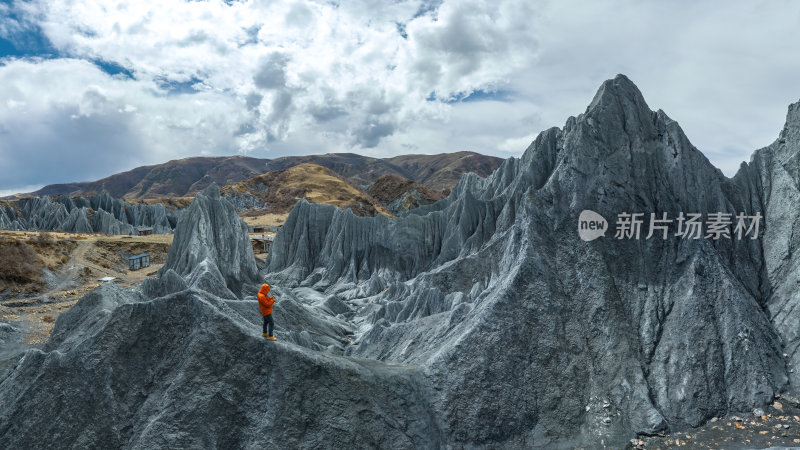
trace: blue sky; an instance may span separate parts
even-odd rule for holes
[[[583,112],[601,83],[621,72],[639,86],[652,109],[663,109],[683,127],[692,142],[729,176],[757,149],[772,143],[783,125],[788,104],[800,100],[800,59],[795,44],[800,41],[800,2],[780,1],[635,2],[631,0],[583,1],[410,1],[354,0],[346,2],[279,0],[270,2],[246,1],[121,0],[113,2],[77,0],[17,0],[0,2],[0,168],[0,195],[33,190],[46,184],[97,179],[141,165],[191,156],[245,154],[258,157],[349,151],[379,157],[408,153],[434,153],[469,150],[506,157],[520,155],[540,130],[563,125],[567,117]]]

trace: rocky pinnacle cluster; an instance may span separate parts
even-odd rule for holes
[[[163,204],[132,204],[113,198],[106,192],[92,197],[79,197],[71,198],[66,196],[25,198],[15,202],[15,208],[9,204],[0,206],[0,229],[35,231],[58,231],[78,233],[100,233],[112,235],[129,234],[133,233],[136,227],[151,227],[155,233],[171,233],[175,227],[181,211],[167,209]]]

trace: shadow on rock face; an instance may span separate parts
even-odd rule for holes
[[[192,447],[260,448],[279,446],[413,448],[433,448],[441,446],[441,434],[427,402],[418,371],[331,356],[282,341],[266,342],[252,322],[237,311],[247,302],[249,315],[254,302],[228,301],[192,289],[151,300],[131,298],[131,293],[108,284],[84,298],[74,309],[62,315],[46,351],[28,350],[0,380],[1,415],[0,440],[6,448],[51,447],[56,435],[60,445],[113,448]],[[32,382],[41,388],[19,397]]]

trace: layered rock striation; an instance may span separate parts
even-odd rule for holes
[[[260,284],[246,230],[231,204],[222,198],[214,185],[198,196],[179,221],[168,260],[157,278],[147,279],[140,287],[124,291],[112,283],[100,286],[59,317],[51,337],[43,348],[24,351],[0,376],[0,448],[139,448],[170,447],[199,448],[258,448],[284,446],[310,448],[437,448],[444,442],[432,409],[427,406],[428,392],[417,369],[340,356],[353,330],[341,316],[350,309],[347,305],[306,292],[301,300],[295,292],[274,287],[279,300],[275,313],[280,342],[272,343],[261,337],[261,314],[253,296]]]
[[[209,276],[224,279],[224,286],[237,292],[247,283],[255,283],[258,277],[256,264],[248,233],[247,225],[241,221],[233,205],[229,202],[221,200],[219,188],[214,183],[202,193],[197,195],[191,205],[183,213],[178,223],[167,260],[159,271],[159,276],[171,271],[181,276],[188,277],[194,281],[200,276],[199,271]]]

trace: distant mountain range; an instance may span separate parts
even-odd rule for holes
[[[433,155],[403,155],[391,158],[375,158],[347,153],[301,156],[291,156],[274,159],[262,159],[243,156],[219,157],[196,157],[170,161],[163,164],[140,167],[96,181],[47,185],[41,189],[20,197],[61,195],[89,197],[107,192],[114,197],[128,200],[191,196],[203,190],[212,183],[223,186],[247,180],[271,171],[285,169],[304,163],[311,163],[325,167],[365,189],[379,177],[389,174],[399,175],[435,190],[447,191],[455,185],[464,173],[473,172],[483,177],[489,176],[504,159],[471,152],[456,152]]]

